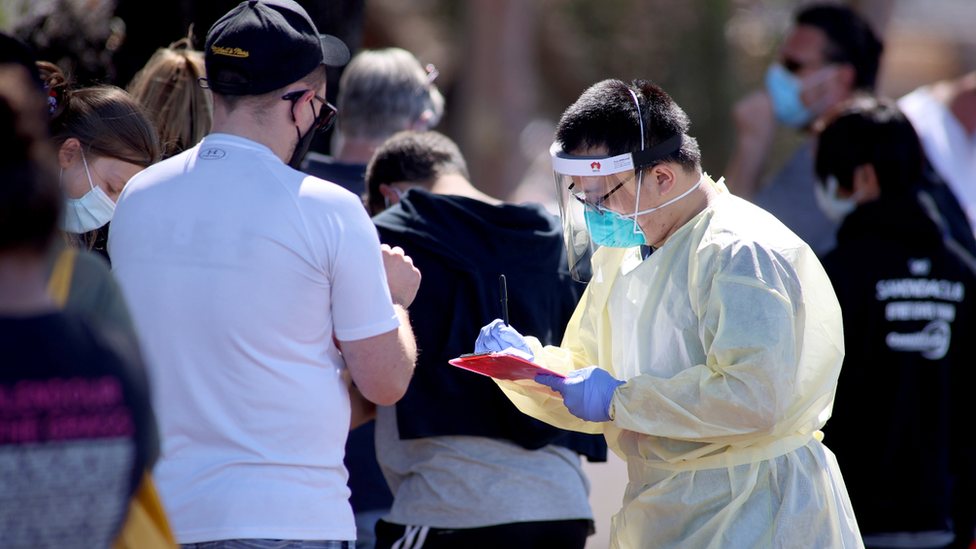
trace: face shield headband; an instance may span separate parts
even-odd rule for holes
[[[608,176],[644,168],[657,163],[662,159],[678,151],[684,143],[682,134],[678,134],[651,148],[631,153],[627,153],[615,156],[575,156],[564,152],[559,142],[553,142],[550,151],[554,171],[559,174],[568,176],[591,177]]]

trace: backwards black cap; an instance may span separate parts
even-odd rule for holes
[[[247,0],[234,8],[214,24],[208,32],[205,47],[205,61],[210,89],[222,95],[260,95],[286,86],[303,78],[320,65],[343,66],[349,61],[349,51],[345,44],[336,37],[320,34],[306,11],[293,0]]]

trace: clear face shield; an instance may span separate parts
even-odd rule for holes
[[[593,274],[590,264],[591,255],[601,246],[628,248],[646,244],[644,236],[637,222],[642,171],[679,150],[682,144],[682,135],[677,135],[652,148],[614,156],[574,156],[563,151],[560,143],[554,143],[550,149],[557,195],[570,271],[574,279],[587,283]]]
[[[602,225],[600,221],[609,220],[614,213],[633,212],[637,197],[635,181],[636,173],[630,153],[613,157],[605,156],[574,156],[566,154],[559,143],[554,143],[550,150],[552,159],[557,196],[570,271],[574,279],[587,283],[591,277],[590,258],[599,246],[591,235],[590,227],[591,221],[595,231],[600,231],[595,225]],[[616,227],[626,239],[626,231],[635,229],[632,222]]]

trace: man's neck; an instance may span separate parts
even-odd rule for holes
[[[382,140],[356,139],[343,138],[333,154],[333,156],[337,161],[348,164],[368,164],[375,150],[382,142]]]
[[[491,204],[497,205],[503,202],[478,190],[463,176],[459,174],[446,174],[437,178],[430,188],[431,192],[436,194],[462,196]]]
[[[808,136],[816,137],[825,127],[831,123],[858,93],[857,90],[850,90],[840,96],[840,98],[832,103],[813,119],[802,131]]]
[[[710,206],[719,195],[719,191],[705,178],[690,194],[666,207],[663,212],[670,208],[674,208],[661,224],[668,228],[658,242],[651,244],[655,249],[660,248],[669,238],[689,221]],[[685,175],[681,177],[682,183],[681,190],[674,195],[679,196],[696,184],[703,174],[699,172],[695,176]]]
[[[240,116],[230,117],[219,122],[216,116],[210,133],[222,133],[244,138],[266,146],[278,157],[284,162],[288,162],[294,149],[294,142],[297,137],[297,133],[290,142],[279,137],[279,132],[274,132],[253,123],[248,117]]]
[[[222,133],[244,138],[266,146],[285,163],[289,161],[296,145],[298,137],[295,125],[283,122],[288,119],[276,112],[267,112],[264,116],[268,121],[261,120],[253,113],[248,110],[248,106],[240,106],[231,112],[219,101],[215,101],[213,121],[211,133]]]

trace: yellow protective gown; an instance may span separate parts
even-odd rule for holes
[[[611,405],[611,423],[590,423],[571,415],[558,397],[549,396],[528,382],[497,382],[522,412],[558,427],[589,433],[604,433],[610,448],[628,462],[629,482],[620,512],[612,518],[611,548],[840,548],[863,547],[844,483],[833,454],[821,443],[820,429],[830,415],[837,380],[844,353],[841,312],[830,282],[811,249],[770,214],[724,191],[714,203],[683,226],[643,262],[638,249],[601,248],[592,257],[595,274],[569,324],[560,347],[542,347],[536,338],[527,338],[539,364],[563,373],[595,364],[627,383],[616,389]]]

